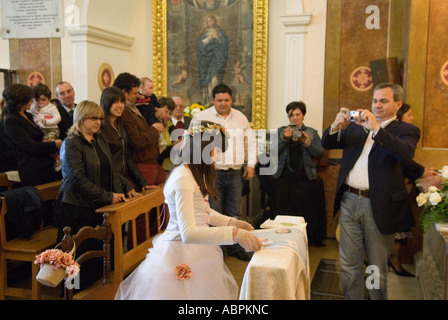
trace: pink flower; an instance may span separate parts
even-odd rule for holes
[[[42,267],[44,264],[48,264],[53,265],[53,269],[58,269],[56,268],[62,267],[66,268],[66,267],[74,265],[79,266],[77,262],[73,260],[72,254],[63,252],[58,249],[49,249],[36,256],[34,263],[38,264]]]
[[[175,270],[176,274],[176,278],[181,281],[190,279],[193,273],[191,270],[190,266],[187,264],[182,264],[177,266],[176,266]]]

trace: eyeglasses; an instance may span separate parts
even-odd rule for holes
[[[95,121],[99,121],[97,120],[102,121],[105,119],[102,117],[86,117],[86,119],[89,119]]]

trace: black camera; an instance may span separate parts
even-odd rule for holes
[[[293,132],[292,138],[295,139],[303,138],[302,137],[302,128],[296,125],[292,125],[291,128]]]
[[[353,122],[362,122],[363,120],[360,115],[360,112],[358,111],[347,111],[346,114],[350,117],[350,121]]]

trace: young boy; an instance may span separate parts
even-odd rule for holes
[[[144,117],[150,127],[154,122],[159,122],[156,116],[156,108],[160,108],[160,105],[156,96],[154,93],[154,87],[155,87],[154,83],[151,79],[147,77],[140,78],[140,87],[139,85],[140,97],[136,101],[136,107]]]
[[[35,97],[34,102],[31,107],[30,111],[33,116],[34,121],[41,129],[44,135],[42,140],[54,140],[59,139],[60,132],[57,124],[61,121],[61,117],[59,112],[56,106],[50,103],[51,97],[51,91],[49,87],[42,83],[38,83],[37,85],[33,87],[35,93]],[[61,171],[61,165],[59,155],[56,153],[52,155],[55,160],[55,171]]]

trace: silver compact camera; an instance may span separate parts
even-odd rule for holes
[[[351,122],[361,122],[363,121],[360,115],[360,112],[358,111],[346,111],[346,113],[349,117]]]
[[[297,139],[302,138],[302,130],[299,126],[295,125],[294,125],[292,126],[291,127],[291,128],[293,132],[292,137],[293,139]]]

